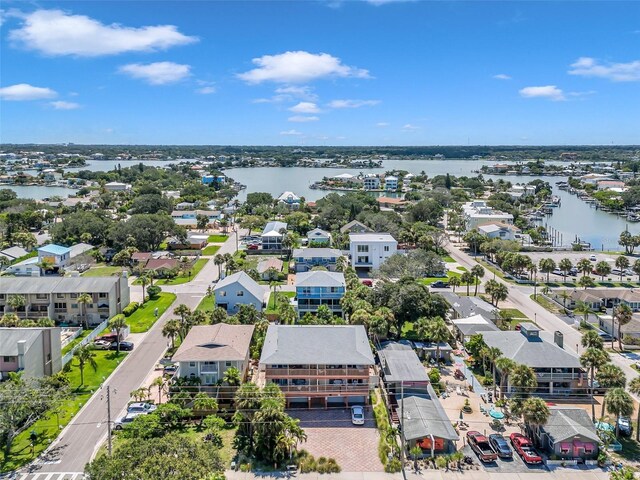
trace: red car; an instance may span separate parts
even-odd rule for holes
[[[525,463],[530,464],[542,464],[542,458],[535,449],[530,439],[523,435],[518,433],[511,433],[510,438],[513,448],[520,456]]]
[[[360,281],[364,286],[371,287],[373,286],[373,284],[372,280],[366,279],[364,279]]]
[[[256,244],[252,244],[248,245],[247,249],[250,250],[258,250],[259,248],[260,247]]]
[[[486,437],[477,431],[469,431],[466,436],[470,447],[478,456],[482,462],[495,462],[497,459],[497,455],[491,446],[487,437]]]

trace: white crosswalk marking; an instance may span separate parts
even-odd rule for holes
[[[32,473],[26,473],[12,474],[0,476],[0,480],[82,480],[85,478],[83,472],[36,472]]]

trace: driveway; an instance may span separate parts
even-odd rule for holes
[[[300,448],[305,449],[317,459],[322,456],[335,459],[343,472],[383,472],[383,466],[378,457],[378,441],[379,437],[373,416],[372,408],[367,407],[366,412],[366,420],[364,425],[355,426],[351,422],[351,414],[349,409],[341,408],[330,408],[326,410],[311,409],[307,410],[291,410],[287,412],[292,416],[301,420],[301,424],[307,435],[307,441],[300,445]]]

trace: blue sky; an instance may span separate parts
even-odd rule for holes
[[[17,143],[202,144],[301,145],[640,144],[640,2],[458,2],[309,0],[305,1],[153,2],[3,2],[1,37],[0,141]]]

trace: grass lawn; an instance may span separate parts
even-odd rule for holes
[[[510,316],[514,318],[521,319],[528,319],[528,317],[519,310],[514,308],[503,308],[505,309],[500,309],[501,312],[504,312]]]
[[[533,293],[530,298],[542,306],[547,310],[555,314],[562,313],[562,310],[558,305],[544,297],[543,295],[539,294],[534,297]]]
[[[449,255],[446,255],[442,257],[442,261],[448,263],[454,263],[457,261],[454,259]]]
[[[110,276],[118,274],[126,269],[120,266],[106,266],[102,265],[102,266],[91,267],[91,268],[82,274],[82,276],[87,277],[97,277]]]
[[[209,245],[203,249],[202,254],[205,255],[209,256],[211,255],[215,255],[216,253],[220,248],[220,246],[214,245]]]
[[[505,309],[501,309],[501,312],[505,312],[509,314],[512,318],[509,322],[503,321],[500,322],[500,326],[502,330],[515,330],[516,326],[521,323],[525,321],[533,323],[527,316],[517,309],[509,308]]]
[[[161,292],[158,297],[159,298],[149,300],[142,305],[131,315],[127,319],[127,323],[131,329],[131,333],[140,333],[148,331],[155,322],[167,309],[176,300],[176,295],[172,293]],[[158,316],[153,315],[156,308],[158,309]]]
[[[215,306],[215,296],[213,295],[206,295],[201,301],[195,310],[200,311],[208,312],[213,310]]]
[[[80,335],[67,344],[63,349],[62,347],[61,353],[63,356],[79,343],[92,332],[92,329],[86,329],[88,330],[83,329]]]
[[[274,292],[271,292],[265,313],[268,314],[272,314],[277,313],[276,310],[276,298],[273,293]],[[281,292],[280,291],[276,293],[279,295],[284,295],[288,298],[292,298],[295,297],[295,292],[287,292],[289,291]]]
[[[403,339],[413,340],[417,340],[418,338],[416,333],[414,330],[414,323],[412,322],[404,322],[401,329],[401,333],[400,337]]]
[[[504,273],[497,268],[483,260],[479,260],[479,262],[478,263],[482,265],[485,269],[499,277],[504,280],[508,282],[515,283],[513,280],[505,278]],[[487,278],[487,275],[485,275],[485,278]]]
[[[75,361],[71,361],[72,367],[68,374],[72,391],[72,397],[62,405],[57,416],[52,411],[44,415],[30,427],[17,436],[7,457],[4,456],[4,450],[0,451],[0,472],[8,472],[22,467],[47,448],[50,443],[57,437],[59,433],[77,413],[93,393],[126,357],[126,352],[122,352],[117,357],[116,352],[96,350],[94,358],[98,366],[96,372],[89,366],[85,366],[84,373],[84,385],[80,388],[80,371]],[[30,441],[30,431],[35,431],[38,435],[38,440],[34,447],[33,456],[31,452]]]
[[[210,235],[208,238],[208,242],[213,243],[221,243],[225,242],[228,238],[228,235],[222,234],[219,234],[215,235]]]
[[[461,273],[461,272],[449,270],[447,273],[447,277],[429,277],[421,279],[420,278],[420,282],[426,285],[429,285],[437,281],[445,281],[445,283],[449,279],[453,277],[460,277]],[[473,288],[473,285],[470,287]]]
[[[194,279],[208,261],[209,259],[202,259],[197,260],[194,265],[190,270],[191,276],[190,274],[178,276],[172,279],[157,279],[154,283],[158,285],[177,285],[186,283]],[[133,283],[136,283],[140,280],[135,280],[137,281]]]

